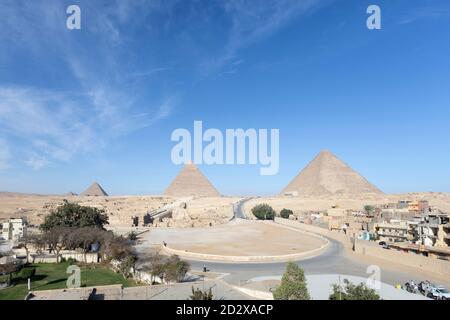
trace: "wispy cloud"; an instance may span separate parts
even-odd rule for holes
[[[217,0],[208,2],[173,0],[140,0],[126,1],[120,0],[78,1],[82,9],[82,32],[65,30],[65,10],[66,2],[57,0],[5,0],[0,3],[0,20],[2,24],[0,31],[0,64],[21,63],[15,57],[18,51],[30,61],[40,61],[35,69],[40,69],[45,78],[48,74],[62,82],[45,86],[46,81],[30,83],[21,79],[13,83],[0,83],[0,124],[9,136],[21,142],[10,145],[15,155],[18,147],[22,149],[20,162],[38,170],[55,161],[70,161],[75,155],[92,152],[105,147],[115,139],[168,118],[174,113],[181,93],[191,88],[196,79],[192,72],[220,75],[237,73],[245,62],[239,55],[239,51],[272,35],[295,18],[309,12],[320,4],[334,0]],[[198,30],[208,30],[217,23],[211,16],[220,16],[220,33],[226,41],[219,41],[213,30],[207,36]],[[173,49],[173,64],[154,49],[160,43],[164,49]],[[146,49],[149,57],[138,52],[151,40],[160,41]],[[179,74],[167,82],[161,79],[178,68]],[[10,149],[0,155],[0,164],[6,161]],[[168,35],[165,40],[161,42],[161,35]],[[166,48],[165,42],[173,41]]]
[[[0,126],[6,129],[10,137],[14,137],[20,141],[21,154],[27,159],[21,161],[36,170],[43,168],[52,160],[69,161],[76,154],[91,152],[102,148],[115,138],[146,127],[169,116],[175,106],[172,100],[159,107],[150,107],[158,103],[149,101],[145,106],[136,102],[142,93],[146,93],[145,82],[153,75],[168,69],[160,66],[122,63],[128,54],[128,27],[132,28],[151,11],[159,6],[158,1],[105,1],[105,7],[89,1],[81,1],[82,15],[82,35],[86,41],[75,41],[77,33],[65,30],[65,4],[59,0],[37,1],[6,0],[0,4],[0,20],[5,23],[0,32],[0,44],[2,48],[0,60],[11,62],[14,50],[26,48],[27,54],[32,55],[36,61],[47,57],[49,50],[58,54],[58,58],[65,62],[66,68],[62,69],[49,65],[49,72],[58,73],[62,81],[69,79],[79,84],[69,89],[47,89],[40,86],[0,84]],[[2,164],[6,161],[8,153],[4,151],[2,155]],[[95,43],[94,51],[88,44]],[[142,87],[136,88],[136,83]]]
[[[94,124],[96,116],[90,117],[74,98],[57,92],[18,87],[0,87],[0,125],[8,131],[10,135],[22,141],[28,150],[34,150],[58,160],[69,160],[75,153],[89,151],[96,145],[102,143],[98,139],[104,135],[97,135]]]
[[[450,17],[450,10],[448,7],[430,6],[423,6],[414,8],[408,12],[409,13],[402,17],[401,18],[398,23],[401,24],[407,24],[422,20],[429,19],[437,19],[446,17]]]
[[[154,121],[162,120],[163,119],[169,117],[172,113],[174,108],[175,100],[174,98],[170,98],[168,99],[167,99],[161,104],[155,117],[154,116]]]
[[[34,170],[36,171],[41,169],[48,165],[48,161],[46,159],[36,156],[31,156],[25,163],[26,165],[30,167]]]
[[[208,68],[218,69],[228,64],[235,65],[241,64],[242,60],[238,56],[238,51],[254,43],[269,37],[286,25],[293,19],[309,12],[320,4],[332,2],[332,0],[321,1],[317,0],[305,0],[301,1],[291,0],[227,0],[222,2],[223,8],[231,23],[228,39],[222,55],[207,64]]]

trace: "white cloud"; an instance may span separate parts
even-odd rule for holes
[[[230,64],[236,66],[243,62],[238,56],[238,51],[254,43],[271,36],[295,18],[307,13],[315,9],[320,5],[325,5],[335,0],[304,0],[300,1],[296,0],[226,0],[221,3],[226,14],[231,22],[231,27],[229,31],[228,39],[221,55],[203,64],[207,71],[216,70]]]
[[[168,98],[170,99],[167,99],[161,104],[155,117],[154,116],[154,121],[161,120],[168,117],[172,114],[174,105],[174,99],[172,98]]]
[[[31,156],[25,163],[26,165],[30,167],[34,170],[37,171],[45,167],[49,164],[47,160],[41,157],[35,156]]]
[[[433,6],[422,6],[424,7],[414,8],[405,15],[401,17],[401,19],[397,24],[407,24],[415,22],[419,20],[431,19],[436,20],[442,18],[447,18],[450,16],[450,12],[449,8],[445,7]]]

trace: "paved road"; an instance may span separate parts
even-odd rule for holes
[[[328,238],[330,244],[326,251],[321,255],[297,262],[297,264],[303,268],[308,275],[319,274],[337,274],[364,277],[369,277],[367,271],[370,264],[356,260],[347,256],[342,244],[332,239]],[[255,277],[266,276],[282,275],[287,263],[219,263],[195,261],[190,261],[191,265],[194,270],[202,270],[205,265],[211,272],[228,273],[223,279],[228,283],[237,285],[242,284]],[[412,279],[416,281],[420,281],[425,280],[414,274],[391,270],[381,268],[381,281],[390,285],[402,284]]]
[[[324,253],[318,256],[299,261],[296,263],[303,268],[306,274],[337,274],[364,277],[369,277],[368,268],[371,264],[351,258],[347,254],[342,244],[328,237],[330,244]],[[229,283],[239,285],[253,278],[261,276],[267,276],[282,275],[287,263],[224,263],[193,261],[190,262],[194,270],[202,270],[205,265],[213,272],[226,273],[227,275],[222,279]],[[420,281],[425,280],[413,272],[398,271],[390,268],[381,268],[381,281],[390,285],[403,284],[410,280]],[[240,201],[235,208],[235,218],[247,218],[243,208],[243,204],[252,198],[247,198]],[[434,281],[431,277],[429,280]]]
[[[318,256],[295,262],[304,269],[307,275],[332,274],[355,276],[366,278],[370,275],[367,271],[370,264],[366,262],[356,260],[356,258],[349,257],[341,243],[330,238],[327,238],[330,243],[325,252]],[[227,274],[222,279],[228,283],[234,285],[242,285],[249,280],[257,277],[272,276],[278,276],[282,275],[286,267],[286,263],[224,263],[195,261],[191,260],[190,262],[193,270],[201,271],[205,265],[211,272]],[[419,282],[425,280],[434,281],[432,277],[428,279],[424,279],[413,272],[400,271],[390,268],[381,268],[381,282],[392,285],[403,284],[409,280],[413,280]],[[244,199],[235,206],[235,218],[248,218],[242,208],[244,203],[250,199]]]
[[[234,215],[233,219],[247,219],[247,216],[243,209],[243,207],[244,203],[252,199],[253,198],[245,198],[236,203],[233,207]]]

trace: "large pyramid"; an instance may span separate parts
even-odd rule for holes
[[[378,188],[371,184],[363,177],[352,169],[346,164],[329,151],[322,151],[294,178],[282,192],[282,194],[288,194],[302,196],[311,196],[340,195],[345,194],[354,195],[366,193],[382,193]]]
[[[165,195],[169,196],[178,197],[194,196],[215,197],[219,197],[220,194],[211,183],[201,172],[194,164],[186,164],[178,175],[165,191]]]
[[[102,187],[96,182],[94,182],[89,188],[79,195],[84,196],[108,196],[108,195]]]

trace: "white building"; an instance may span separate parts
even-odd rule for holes
[[[8,240],[17,240],[27,235],[27,229],[26,225],[27,223],[26,219],[22,218],[11,218],[8,222],[4,222],[2,225],[2,231],[1,235],[3,239]]]

